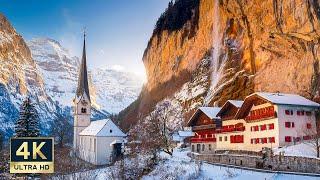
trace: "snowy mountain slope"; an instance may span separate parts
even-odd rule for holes
[[[92,71],[92,75],[93,83],[95,87],[97,98],[97,104],[100,105],[100,109],[106,110],[111,113],[117,113],[126,107],[135,100],[138,96],[141,90],[143,79],[135,74],[129,72],[125,72],[111,69],[107,69],[99,68]]]
[[[30,97],[36,108],[39,114],[40,120],[40,125],[44,133],[45,133],[48,128],[48,122],[54,119],[54,113],[56,110],[55,104],[46,92],[42,76],[38,70],[37,66],[31,56],[30,51],[24,40],[11,25],[9,21],[0,13],[0,130],[2,130],[6,133],[6,137],[11,135],[14,127],[14,123],[19,115],[19,109],[20,105],[26,96]]]
[[[72,55],[56,41],[48,38],[37,38],[28,42],[28,46],[30,47],[32,55],[36,62],[44,78],[44,82],[49,95],[62,106],[71,106],[75,93],[77,85],[78,73],[78,68],[80,64],[79,58]],[[143,82],[141,78],[131,73],[104,68],[100,68],[98,69],[91,69],[89,72],[89,85],[93,106],[98,110],[110,113],[117,113],[129,105],[133,101],[136,99],[141,89],[142,83]],[[90,57],[88,57],[89,61],[90,64]]]

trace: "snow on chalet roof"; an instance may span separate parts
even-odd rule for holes
[[[211,119],[219,119],[219,117],[217,117],[217,113],[222,109],[219,107],[200,107],[199,109],[204,113]]]
[[[228,100],[228,102],[229,102],[238,108],[240,108],[242,105],[244,101],[238,100]]]
[[[89,136],[99,136],[108,137],[106,136],[113,137],[124,137],[127,135],[121,131],[119,127],[112,122],[112,120],[108,119],[104,119],[102,120],[92,121],[89,126],[84,129],[84,130],[80,132],[80,135]]]
[[[257,95],[275,104],[294,105],[305,106],[320,107],[320,104],[317,103],[307,99],[299,95],[293,94],[276,93],[258,92],[247,97]]]

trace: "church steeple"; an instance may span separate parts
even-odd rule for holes
[[[83,50],[82,59],[80,68],[78,81],[78,85],[76,93],[76,98],[86,95],[88,98],[90,102],[90,96],[88,82],[87,68],[86,59],[86,47],[85,40],[86,34],[84,31],[84,35]]]

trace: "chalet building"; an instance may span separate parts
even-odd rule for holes
[[[193,115],[188,122],[187,125],[192,127],[192,131],[193,131],[195,135],[191,140],[191,145],[192,151],[200,153],[201,152],[209,153],[214,151],[216,144],[216,138],[214,133],[215,133],[216,128],[221,126],[221,121],[219,117],[217,117],[217,113],[219,112],[221,108],[215,107],[199,107]]]
[[[236,150],[257,151],[261,151],[263,147],[274,148],[281,147],[298,143],[304,140],[309,140],[316,130],[316,118],[315,111],[319,109],[320,105],[301,96],[292,94],[258,92],[248,96],[242,101],[238,101],[230,100],[226,102],[216,114],[215,119],[219,119],[222,124],[209,133],[211,138],[215,140],[210,146],[215,148],[213,150]],[[203,144],[198,135],[193,138],[191,147],[202,146]],[[192,128],[196,133],[197,123],[189,123]],[[192,119],[197,117],[198,110],[189,121],[196,121]],[[207,153],[207,151],[197,151],[193,149],[194,152]],[[204,131],[201,137],[207,137]],[[208,145],[202,149],[210,148]]]
[[[121,154],[122,145],[124,144],[126,135],[109,119],[105,119],[101,120],[93,121],[90,120],[91,114],[91,102],[88,83],[87,67],[86,62],[86,51],[85,40],[84,38],[83,53],[82,60],[79,73],[78,85],[75,98],[73,101],[74,105],[74,124],[73,129],[74,131],[73,146],[75,154],[80,158],[95,165],[99,165],[110,164],[113,158]]]

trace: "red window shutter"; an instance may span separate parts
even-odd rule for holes
[[[267,138],[263,138],[263,142],[266,143],[267,143]]]
[[[275,137],[270,137],[269,140],[270,143],[275,143]]]
[[[297,115],[300,116],[300,111],[297,111]]]
[[[293,128],[295,127],[295,123],[293,121],[291,125],[292,125],[292,129]]]
[[[272,123],[273,124],[269,124],[269,129],[271,129],[269,130],[274,129],[274,124]]]
[[[303,140],[310,140],[311,138],[311,136],[307,135],[308,136],[303,136]]]
[[[301,115],[304,115],[304,110],[302,110],[301,113]]]
[[[291,142],[291,136],[285,136],[285,142]]]
[[[260,143],[259,142],[259,138],[256,138],[256,144]]]
[[[312,127],[310,123],[307,123],[307,129],[311,129],[311,127]]]
[[[289,110],[285,110],[285,114],[288,115],[290,115],[290,111]]]
[[[254,139],[251,139],[251,144],[255,143],[254,142]]]
[[[285,126],[286,128],[290,128],[291,123],[289,122],[285,122]]]

